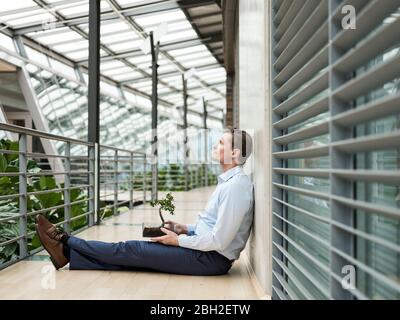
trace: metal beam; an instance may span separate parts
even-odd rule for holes
[[[9,10],[5,10],[0,13],[0,17],[18,14],[25,13],[34,14],[34,11],[40,11],[38,12],[40,15],[41,11],[40,13],[41,8],[37,6],[27,6],[29,7],[25,7],[17,9]],[[48,4],[47,8],[53,8],[57,6],[74,3],[80,3],[77,5],[80,5],[82,0],[66,0],[62,1],[58,1],[53,3]],[[71,6],[69,7],[73,7],[75,6]]]
[[[193,28],[200,39],[206,38],[211,36],[212,37],[222,37],[222,23],[221,25],[221,29],[219,32],[215,32],[212,34],[204,34],[203,35],[199,28],[205,28],[211,24],[207,24],[201,25],[199,20],[203,19],[204,18],[208,18],[216,15],[220,15],[222,20],[222,14],[221,10],[219,11],[206,14],[202,15],[194,16],[191,15],[187,7],[182,6],[181,8],[186,17],[191,23]],[[223,66],[223,59],[220,58],[222,57],[215,52],[218,51],[214,48],[211,48],[210,43],[211,42],[203,42],[203,43],[208,49],[219,63]],[[212,25],[220,25],[217,23],[212,23]],[[216,2],[212,0],[212,4],[216,4]],[[221,9],[221,5],[219,5],[220,10]]]
[[[203,71],[210,70],[215,68],[219,68],[221,67],[220,64],[214,63],[213,64],[205,65],[199,66],[201,67],[196,67],[196,71]],[[172,76],[178,76],[182,74],[178,71],[168,71],[170,72],[159,73],[159,78],[167,77]],[[149,80],[146,78],[133,78],[135,79],[121,81],[121,83],[122,85],[135,83],[136,84],[141,82],[144,80]]]
[[[238,8],[238,0],[231,0],[229,1],[223,1],[223,27],[224,49],[224,61],[227,74],[233,74],[235,71],[235,56],[236,38],[238,26],[238,14],[237,16]]]
[[[88,66],[75,66],[74,62],[54,51],[53,51],[44,45],[40,45],[35,41],[25,36],[21,36],[24,45],[28,45],[32,47],[36,50],[38,50],[67,65],[72,67],[83,68],[88,71]],[[123,89],[131,93],[142,97],[151,100],[151,96],[145,92],[139,90],[126,85],[123,86]],[[120,83],[116,81],[105,75],[100,75],[101,81],[105,81],[104,82],[117,87]],[[168,107],[172,107],[175,105],[167,101],[159,98],[159,104]],[[14,36],[12,29],[4,29],[0,31],[0,32],[12,37]],[[188,110],[188,113],[198,116],[202,114],[194,110]],[[213,117],[213,120],[220,121],[221,119],[217,117]],[[64,77],[66,75],[57,74]],[[76,81],[71,78],[70,81]],[[22,57],[21,52],[20,55]],[[34,62],[31,63],[35,64]]]
[[[204,97],[202,98],[203,104],[203,119],[204,139],[204,149],[205,159],[204,164],[205,182],[205,186],[208,186],[208,163],[207,165],[208,157],[208,141],[207,122],[207,115],[208,117],[207,108],[207,103]]]
[[[113,10],[107,10],[101,14],[101,21],[113,20],[119,18],[119,13],[126,17],[135,16],[139,16],[152,14],[179,9],[179,5],[174,1],[159,1],[154,3],[136,6],[133,6],[119,10],[116,12]],[[63,18],[60,19],[53,24],[55,28],[67,27],[76,26],[88,23],[89,19],[89,15],[81,15],[69,19]],[[46,30],[46,26],[42,24],[33,25],[17,28],[15,30],[16,35],[21,35],[34,32],[42,31]]]
[[[100,141],[100,108],[99,104],[100,92],[100,11],[100,0],[93,0],[89,2],[89,69],[88,114],[88,140],[96,145],[95,150],[90,156],[94,156],[94,168],[91,168],[91,171],[95,171],[94,176],[94,185],[93,196],[95,203],[93,209],[97,218],[97,224],[100,224],[100,213],[97,208],[100,208],[100,193],[100,167],[97,162],[100,158],[100,151],[99,147]]]
[[[126,30],[122,31],[120,30],[118,31],[107,32],[102,33],[102,37],[106,38],[107,37],[112,37],[116,35],[120,36],[123,35],[129,35],[131,41],[140,40],[140,37],[132,38],[131,30]],[[61,39],[57,42],[52,42],[53,47],[61,45],[73,44],[81,42],[84,42],[84,40],[69,39],[65,40],[66,39]],[[46,32],[46,36],[62,35],[61,36],[67,32],[64,28],[60,30],[55,30],[51,32]],[[201,39],[207,39],[216,36],[220,36],[221,32],[209,32],[201,36]],[[185,28],[180,28],[173,31],[168,32],[168,36],[169,35],[179,34],[184,31],[187,31],[187,27],[183,27]],[[220,22],[213,23],[201,25],[201,28],[207,28],[212,27],[221,26]],[[108,42],[107,45],[112,45],[124,43],[128,40],[124,39],[120,40],[112,41]],[[172,24],[178,23],[187,22],[186,18],[180,19],[168,22]],[[146,25],[146,28],[150,29],[158,27],[159,24],[153,24],[149,25]],[[72,51],[63,51],[63,53],[70,52],[74,52]],[[103,27],[106,23],[102,23]]]
[[[175,96],[176,92],[165,92],[167,93],[159,94],[159,97],[165,97],[169,96],[173,94],[174,94]],[[219,86],[225,84],[225,80],[224,80],[211,84],[214,86]],[[204,91],[204,88],[200,86],[195,86],[197,87],[192,87],[188,89],[193,90],[198,90],[203,89]],[[190,98],[190,95],[187,96]]]
[[[160,49],[164,51],[183,49],[206,43],[211,43],[222,42],[222,35],[214,35],[216,36],[201,39],[197,38],[190,38],[177,41],[168,42],[160,45]],[[113,60],[119,58],[131,58],[143,56],[143,52],[139,49],[131,50],[126,51],[113,55],[106,55],[101,57],[102,62]],[[87,64],[88,59],[83,59],[78,61],[75,63],[82,65]]]
[[[178,1],[159,1],[154,3],[132,6],[118,10],[119,13],[126,17],[149,15],[153,15],[162,12],[176,10],[182,6],[186,8],[190,8],[212,4],[214,1],[206,0],[207,1],[200,0],[198,1],[194,1],[190,3],[181,5],[176,2]],[[54,27],[57,28],[75,26],[89,23],[89,15],[81,15],[66,19],[67,18],[60,19],[54,23]],[[17,28],[15,30],[16,35],[21,35],[34,32],[44,31],[46,27],[42,24],[38,24]],[[112,10],[106,10],[101,15],[101,21],[105,21],[109,20],[118,19],[119,14]],[[50,8],[56,7],[49,4],[46,6]]]
[[[150,78],[151,78],[151,75],[145,71],[139,68],[135,65],[127,60],[123,58],[119,58],[115,60],[119,60],[127,66]],[[70,29],[76,32],[84,38],[88,39],[89,37],[83,30],[75,26]],[[100,48],[113,57],[117,54],[114,52],[105,45],[100,42]],[[134,21],[129,24],[134,32],[138,32],[140,29],[140,35],[143,31]],[[109,5],[113,8],[117,14],[119,14],[118,7],[117,9],[118,4],[113,0],[108,0]],[[160,83],[173,91],[178,93],[181,91],[165,82],[160,81]],[[47,8],[47,3],[42,0],[32,0],[40,6],[45,9]],[[52,11],[51,14],[58,19],[65,19],[62,15],[56,11]],[[124,16],[120,16],[121,19],[124,19]]]
[[[187,79],[185,79],[185,75],[183,74],[182,74],[183,96],[183,127],[184,133],[183,137],[184,141],[183,140],[184,161],[184,171],[185,187],[185,191],[188,191],[189,174],[188,169],[188,160],[189,154],[188,143],[187,126],[188,128],[187,117],[187,108],[188,110],[187,101],[188,96],[187,93]]]
[[[73,67],[76,67],[76,63],[62,55],[59,54],[43,45],[38,43],[34,40],[23,35],[23,41],[27,44],[32,46],[36,49],[43,51],[52,56],[58,60],[63,62]],[[128,91],[143,97],[151,99],[151,96],[148,94],[139,90],[126,86],[123,88]],[[102,80],[113,85],[117,85],[120,83],[104,75],[100,75]],[[43,1],[36,1],[40,6],[44,8],[48,8],[52,6]],[[6,33],[12,36],[16,36],[14,32],[11,28],[9,29],[3,30],[0,32]],[[174,105],[165,100],[160,99],[160,103],[166,106],[170,106]],[[52,10],[51,13],[55,15],[59,19],[63,19],[63,16],[58,13]],[[80,33],[83,33],[83,36],[88,37],[82,30],[78,29]],[[194,114],[200,114],[200,113],[190,110],[188,111]],[[200,45],[200,40],[196,39],[199,43]],[[176,89],[177,94],[180,91]],[[86,70],[88,66],[84,66]],[[190,46],[194,44],[191,42]],[[219,120],[216,117],[215,120]]]
[[[138,35],[143,38],[146,38],[144,29],[140,26],[130,17],[123,20],[130,24],[128,25],[133,28]],[[161,49],[160,50],[160,54],[161,54],[168,60],[173,64],[183,73],[187,71],[182,65],[178,62],[167,52]],[[208,87],[202,80],[195,76],[192,78],[194,79],[199,83],[209,90],[215,92],[223,97],[223,95],[218,91],[213,90],[213,88]],[[116,11],[121,10],[121,9],[118,3],[114,0],[107,0],[107,3]]]
[[[158,98],[158,61],[159,45],[158,41],[155,45],[154,41],[153,32],[150,32],[150,39],[152,62],[152,138],[151,143],[153,160],[152,158],[152,182],[151,197],[152,201],[158,200],[158,152],[157,148],[158,142],[157,130],[158,112],[157,108]]]
[[[138,67],[127,60],[123,58],[115,59],[121,61],[121,62],[142,74],[151,78],[151,75]],[[124,22],[128,22],[134,32],[138,32],[140,30],[139,34],[142,35],[143,29],[134,22],[129,23],[129,20]],[[79,34],[84,38],[88,39],[89,37],[83,30],[75,26],[73,26],[70,28]],[[117,54],[114,52],[105,45],[100,42],[100,48],[112,56]],[[118,4],[113,0],[108,0],[109,4],[118,15],[119,13],[118,8]],[[179,93],[181,91],[165,82],[160,81],[160,83],[175,92]],[[47,10],[47,3],[42,0],[34,0],[38,5]],[[56,11],[49,12],[58,19],[65,19],[61,14]],[[120,16],[120,18],[125,20],[124,16]]]

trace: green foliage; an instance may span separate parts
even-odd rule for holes
[[[172,216],[173,215],[175,210],[175,206],[173,202],[174,199],[171,193],[169,192],[168,191],[165,198],[149,202],[152,207],[155,207],[157,204],[159,207],[159,215],[162,222],[162,224],[163,226],[165,222],[162,214],[162,210],[169,212]]]
[[[184,191],[185,187],[185,178],[184,171],[182,166],[177,164],[169,164],[159,168],[158,173],[158,191]],[[203,166],[198,166],[198,167],[190,171],[189,178],[189,190],[199,187],[204,186],[205,178],[206,173]],[[134,190],[142,190],[143,182],[143,174],[137,172],[133,180],[133,186]],[[210,171],[208,171],[208,185],[215,185],[217,182],[217,177]],[[149,192],[151,189],[151,171],[146,173],[147,179],[147,183],[146,188]],[[198,176],[197,184],[195,183]]]
[[[168,192],[165,198],[149,202],[152,207],[154,207],[157,205],[159,205],[161,210],[167,211],[172,215],[174,214],[175,206],[173,203],[174,198],[170,192]]]
[[[27,212],[31,212],[64,204],[64,191],[56,191],[27,197]],[[65,187],[63,183],[58,185],[53,176],[40,176],[40,179],[28,179],[27,184],[27,192],[46,191],[58,189]],[[18,219],[0,223],[0,242],[2,242],[16,238],[20,235]],[[19,198],[15,197],[0,201],[0,219],[11,217],[19,214]],[[0,154],[0,172],[19,172],[19,165],[18,154]],[[13,177],[0,177],[0,195],[10,195],[19,193],[19,176]],[[29,216],[27,220],[28,244],[28,250],[30,251],[41,246],[40,242],[35,231],[34,221],[34,217]],[[0,264],[10,260],[17,256],[19,252],[18,242],[6,245],[0,248]],[[58,223],[64,220],[64,207],[42,213],[53,223]],[[86,202],[82,202],[71,206],[71,217],[75,217],[83,214],[88,211]],[[2,139],[0,142],[0,149],[19,151],[18,142]],[[70,191],[71,202],[82,200],[88,198],[81,189],[75,189]],[[82,217],[71,222],[71,230],[73,231],[84,227],[87,223],[87,217]],[[34,174],[42,171],[35,160],[27,160],[27,171]]]
[[[0,242],[4,242],[15,238],[19,236],[19,232],[18,225],[13,220],[9,220],[0,224]],[[0,247],[0,264],[16,257],[16,252],[18,248],[18,243],[12,243],[7,245]],[[7,201],[0,201],[0,219],[10,218],[16,214],[18,214],[19,209]]]
[[[15,238],[19,236],[19,232],[18,225],[14,223],[9,222],[5,222],[5,223],[0,224],[0,242],[4,242]],[[0,247],[0,264],[5,262],[16,257],[17,256],[18,244],[16,242],[3,246]],[[4,215],[0,213],[0,218],[5,218],[5,215]]]

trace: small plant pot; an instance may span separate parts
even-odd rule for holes
[[[163,236],[166,234],[159,229],[161,228],[160,224],[150,223],[143,223],[142,226],[142,236],[145,237],[156,237]]]

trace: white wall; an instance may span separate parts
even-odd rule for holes
[[[253,169],[253,179],[255,187],[255,214],[253,231],[246,250],[253,269],[259,282],[266,294],[271,295],[271,215],[271,181],[270,116],[269,93],[270,84],[269,79],[269,72],[270,68],[269,61],[269,31],[270,1],[260,0],[239,0],[239,42],[238,47],[239,67],[236,71],[236,75],[239,82],[239,90],[240,128],[254,132],[254,152],[252,161]]]

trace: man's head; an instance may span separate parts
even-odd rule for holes
[[[219,162],[222,165],[227,165],[231,164],[238,165],[243,165],[252,153],[253,144],[251,136],[243,130],[227,128],[223,134],[214,146],[213,145],[212,159]]]

